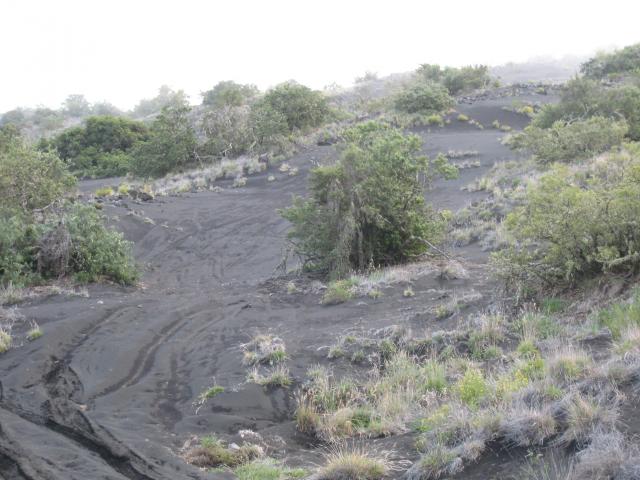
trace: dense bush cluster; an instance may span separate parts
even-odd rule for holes
[[[40,145],[44,148],[52,146],[69,167],[70,171],[81,177],[101,177],[125,175],[129,170],[129,165],[131,161],[131,151],[138,143],[147,139],[148,131],[144,124],[140,122],[120,117],[108,116],[97,116],[88,118],[83,126],[68,129],[48,142],[43,140]]]
[[[456,95],[463,92],[486,87],[490,85],[491,79],[488,73],[488,67],[483,65],[471,66],[467,66],[459,68],[449,67],[442,68],[438,65],[430,64],[422,64],[416,72],[418,77],[425,81],[430,82],[440,83],[446,88],[450,95]]]
[[[293,205],[281,213],[294,225],[289,235],[295,250],[309,266],[330,272],[334,276],[342,276],[352,269],[363,269],[370,265],[387,265],[402,261],[424,252],[429,242],[438,242],[443,230],[443,218],[424,204],[423,185],[437,175],[454,176],[458,173],[442,156],[432,161],[419,154],[421,145],[420,139],[380,123],[366,122],[344,132],[347,143],[339,161],[334,165],[315,168],[311,173],[310,180],[311,197],[307,199],[295,198]]]
[[[633,73],[640,74],[640,44],[635,44],[608,54],[603,53],[598,55],[586,62],[581,67],[581,71],[586,77],[599,79],[618,74]]]
[[[640,140],[640,86],[632,83],[620,84],[613,86],[606,86],[596,81],[584,78],[574,78],[564,86],[560,102],[556,104],[545,105],[532,122],[534,126],[542,128],[550,128],[556,121],[571,122],[578,120],[585,120],[591,117],[598,116],[619,120],[624,119],[628,125],[627,137],[634,140]]]
[[[138,144],[132,152],[132,159],[130,167],[131,172],[140,177],[154,177],[161,176],[173,170],[179,170],[191,164],[195,160],[197,141],[189,117],[191,108],[184,99],[181,103],[171,103],[163,107],[162,111],[154,120],[150,127],[148,139]]]
[[[621,152],[608,154],[606,158],[593,162],[586,171],[573,171],[565,166],[557,166],[529,188],[524,205],[518,208],[507,217],[506,226],[517,240],[517,244],[495,256],[495,265],[507,285],[541,289],[570,284],[580,279],[607,271],[636,272],[640,264],[640,230],[637,225],[640,214],[640,148],[636,145],[629,145]]]
[[[241,155],[250,151],[280,151],[291,136],[299,132],[303,133],[324,123],[329,115],[329,110],[326,99],[320,92],[314,91],[305,86],[292,82],[281,84],[268,91],[263,97],[256,98],[255,87],[227,82],[222,82],[204,95],[210,108],[204,116],[201,125],[207,139],[201,149],[203,154],[216,157]]]
[[[49,205],[75,184],[75,180],[68,172],[64,163],[53,153],[38,151],[26,145],[16,130],[9,126],[0,129],[0,196],[3,200],[0,204],[0,211],[4,214],[12,214],[41,209]]]
[[[442,69],[439,65],[423,64],[415,73],[411,81],[395,94],[391,100],[396,111],[413,116],[421,116],[426,118],[421,123],[431,124],[427,116],[433,116],[449,109],[455,104],[453,96],[463,92],[488,86],[491,80],[486,66],[471,66],[459,68],[446,67]]]
[[[202,104],[216,108],[227,107],[238,107],[244,105],[258,95],[258,89],[253,85],[246,85],[238,84],[232,81],[221,81],[210,90],[202,93]]]
[[[162,85],[159,89],[157,95],[150,99],[142,99],[134,108],[131,114],[134,118],[138,118],[152,116],[157,114],[165,107],[169,105],[179,105],[186,102],[187,97],[183,90],[175,91],[166,85]]]
[[[613,147],[621,144],[628,130],[626,121],[615,121],[603,117],[597,116],[583,120],[572,122],[555,121],[550,128],[542,128],[535,126],[529,126],[521,133],[512,136],[509,140],[512,146],[530,151],[539,163],[564,162],[579,159],[585,159],[606,151]]]
[[[441,112],[451,107],[454,102],[447,90],[443,85],[429,81],[419,81],[413,83],[397,93],[393,100],[395,108],[399,111],[410,114],[418,114],[427,115]]]
[[[4,199],[0,205],[0,285],[28,285],[45,278],[74,274],[81,281],[92,281],[104,277],[123,283],[132,283],[136,278],[137,272],[132,259],[130,243],[125,241],[120,233],[106,229],[98,212],[93,206],[64,205],[62,196],[75,184],[75,179],[67,172],[65,164],[54,153],[38,151],[27,145],[17,134],[3,129],[0,133],[0,196]]]

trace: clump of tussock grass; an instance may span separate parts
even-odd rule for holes
[[[331,282],[327,287],[322,299],[322,303],[325,305],[336,305],[347,301],[354,297],[355,293],[355,288],[357,285],[357,280],[352,278]]]
[[[592,359],[584,351],[569,345],[556,349],[546,361],[548,375],[560,382],[571,383],[586,378],[592,370]]]
[[[12,335],[9,330],[4,328],[0,328],[0,353],[6,353],[13,345],[13,339]]]
[[[574,476],[574,462],[568,457],[562,456],[554,451],[544,457],[535,457],[527,459],[526,464],[518,471],[518,476],[512,478],[520,480],[577,480]]]
[[[247,178],[243,176],[239,176],[234,179],[232,186],[234,188],[238,188],[246,186],[247,180]]]
[[[285,365],[280,364],[270,369],[263,374],[258,367],[255,367],[248,372],[248,380],[263,386],[275,388],[280,387],[286,388],[290,386],[293,382],[290,375],[289,370]]]
[[[577,453],[577,462],[572,480],[576,479],[601,479],[634,480],[640,477],[640,452],[637,446],[629,443],[619,431],[596,430],[592,433],[590,446]]]
[[[558,444],[565,445],[575,445],[579,447],[583,447],[590,441],[591,437],[595,431],[608,431],[614,428],[618,418],[618,400],[606,401],[601,398],[591,398],[576,392],[565,402],[564,411],[566,425],[566,429],[558,439]]]
[[[627,329],[634,327],[640,327],[640,289],[636,289],[630,299],[626,302],[618,302],[598,312],[595,317],[595,326],[608,328],[611,333],[614,340],[619,341],[624,339],[623,334]]]
[[[384,478],[394,467],[388,459],[388,453],[372,451],[363,447],[353,447],[339,446],[333,448],[330,452],[325,455],[325,463],[313,478],[316,480],[376,480]]]
[[[476,150],[448,150],[444,155],[449,159],[459,159],[478,156],[479,152]]]
[[[29,297],[28,290],[15,286],[12,282],[8,282],[8,284],[0,287],[0,306],[9,305],[14,305],[22,302]]]
[[[200,444],[188,450],[185,454],[185,460],[191,464],[203,468],[229,467],[232,468],[240,466],[258,458],[264,457],[264,451],[260,446],[252,444],[246,444],[236,448],[226,447],[222,441],[213,436],[200,438]]]
[[[628,357],[633,356],[640,356],[640,326],[632,325],[633,326],[628,326],[622,331],[620,339],[614,343],[614,350],[617,354]]]
[[[29,341],[33,341],[43,336],[43,332],[39,325],[34,321],[33,321],[30,328],[29,329],[26,334],[26,336]]]
[[[473,319],[469,336],[468,344],[471,355],[476,359],[480,360],[484,360],[495,357],[499,352],[498,344],[505,339],[505,319],[503,315],[498,314],[492,315],[483,314]]]
[[[254,337],[251,341],[245,344],[241,345],[243,352],[243,365],[258,365],[260,364],[275,365],[284,362],[287,358],[285,344],[281,338],[273,335],[259,334]]]
[[[226,159],[203,168],[192,169],[181,173],[171,173],[149,185],[143,185],[131,184],[130,189],[145,188],[145,193],[152,195],[166,195],[193,191],[212,190],[216,181],[225,178],[232,179],[246,178],[245,176],[266,170],[266,164],[253,156],[242,156],[235,159]],[[244,186],[239,184],[235,186]]]
[[[512,445],[523,447],[527,447],[537,445],[543,445],[545,441],[555,435],[558,429],[558,426],[552,412],[549,408],[533,408],[523,405],[519,405],[511,408],[509,412],[504,415],[500,428],[500,432],[506,442]]]
[[[481,439],[475,439],[471,438],[452,448],[438,443],[432,446],[406,473],[404,477],[407,480],[436,480],[450,475],[454,475],[462,471],[466,462],[472,462],[477,460],[485,449],[486,443]]]
[[[299,392],[296,396],[296,401],[297,407],[294,416],[297,430],[308,435],[315,435],[320,423],[320,416],[315,405],[312,397],[308,392],[304,393]]]
[[[482,371],[483,370],[471,367],[467,369],[462,378],[460,378],[455,386],[456,393],[462,402],[472,407],[477,407],[483,399],[485,399],[490,392],[490,387]]]
[[[420,404],[424,405],[427,397],[432,397],[446,390],[448,383],[445,367],[434,360],[421,362],[401,350],[390,355],[384,362],[383,366],[375,365],[364,380],[357,382],[349,378],[335,379],[325,368],[315,368],[309,384],[305,386],[305,393],[298,398],[298,413],[297,417],[299,429],[303,431],[313,431],[315,435],[327,441],[354,436],[385,436],[408,431],[410,419],[415,417]]]
[[[288,468],[275,460],[270,458],[260,458],[235,468],[233,472],[239,480],[286,480],[302,478],[306,477],[307,471],[301,468]]]

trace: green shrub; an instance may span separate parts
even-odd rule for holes
[[[193,161],[195,156],[196,140],[194,132],[189,119],[189,113],[191,109],[185,100],[177,104],[172,103],[164,107],[151,126],[149,139],[138,144],[132,153],[131,171],[136,175],[143,177],[159,177],[169,172],[182,169],[190,165]]]
[[[439,65],[423,64],[416,70],[416,75],[425,81],[441,83],[451,95],[456,95],[464,91],[487,87],[490,83],[491,79],[488,73],[488,67],[483,65],[473,66],[467,66],[459,68],[449,67],[442,69]]]
[[[437,83],[421,82],[414,82],[402,90],[394,96],[393,101],[396,110],[409,114],[416,114],[430,115],[437,114],[446,110],[453,105],[453,100],[448,93],[446,88]]]
[[[4,285],[13,284],[20,286],[29,283],[34,274],[36,266],[35,259],[35,247],[39,234],[37,230],[34,226],[27,222],[20,216],[13,216],[8,218],[4,218],[0,217],[0,284]]]
[[[202,104],[215,108],[230,107],[238,107],[246,104],[258,94],[258,90],[256,86],[252,85],[244,85],[231,81],[222,81],[215,85],[213,89],[202,93]]]
[[[329,285],[323,296],[322,303],[326,305],[334,305],[345,302],[353,297],[353,290],[354,284],[348,279],[346,280],[340,280],[332,282]]]
[[[527,286],[535,290],[574,282],[579,279],[608,271],[623,272],[634,272],[640,265],[640,231],[637,227],[637,219],[640,214],[640,149],[629,145],[625,152],[608,155],[605,161],[596,163],[587,174],[573,174],[565,167],[557,167],[539,180],[538,184],[529,188],[523,205],[508,215],[505,225],[517,240],[517,244],[493,256],[494,265],[508,285],[520,287]]]
[[[83,281],[95,281],[105,277],[116,282],[124,284],[131,284],[137,279],[138,273],[133,260],[131,242],[126,241],[121,233],[106,228],[98,211],[90,205],[74,205],[65,216],[64,220],[69,230],[72,246],[69,261],[70,270],[76,273],[77,278]]]
[[[134,146],[147,139],[148,134],[146,126],[138,121],[108,115],[91,117],[87,119],[84,126],[71,128],[54,138],[50,143],[69,167],[72,172],[80,176],[89,177],[96,177],[117,176],[126,174],[129,169],[130,158],[129,154]]]
[[[612,87],[606,87],[595,81],[584,78],[574,78],[564,86],[559,103],[545,105],[535,117],[532,122],[533,126],[543,128],[551,128],[555,122],[573,122],[599,116],[618,121],[623,119],[627,122],[628,128],[627,136],[633,140],[640,140],[640,86],[636,84],[625,83],[616,85]]]
[[[234,474],[237,476],[238,480],[286,480],[302,478],[306,477],[306,471],[300,468],[294,469],[286,468],[275,461],[270,459],[261,459],[246,464],[239,467],[234,470]]]
[[[75,184],[75,180],[68,172],[64,164],[55,154],[47,152],[40,152],[28,145],[18,135],[9,135],[6,130],[0,137],[0,197],[2,201],[0,205],[0,213],[22,213],[46,207],[71,189]]]
[[[629,327],[636,326],[640,326],[640,291],[636,290],[630,302],[626,303],[617,303],[598,312],[596,319],[599,326],[608,328],[611,332],[614,339],[618,340],[622,339],[622,335]]]
[[[436,243],[443,231],[444,220],[425,205],[421,176],[428,181],[438,174],[448,177],[455,176],[458,172],[441,156],[432,161],[420,154],[421,142],[418,137],[405,134],[382,123],[367,122],[344,132],[347,144],[340,159],[335,165],[315,168],[311,173],[310,180],[311,197],[306,200],[296,197],[292,206],[282,211],[282,215],[292,223],[293,227],[289,234],[295,252],[304,259],[307,266],[330,272],[335,276],[342,276],[352,269],[363,269],[368,265],[390,264],[400,262],[427,249],[426,241]]]
[[[271,110],[279,117],[284,120],[289,132],[297,130],[304,130],[322,125],[329,113],[327,102],[321,92],[314,91],[303,85],[298,84],[294,82],[288,82],[279,85],[268,91],[261,100],[257,103],[256,108],[261,109],[267,108]]]
[[[586,76],[590,78],[600,79],[615,74],[635,72],[640,72],[640,44],[635,44],[610,53],[601,53],[590,59],[581,65],[581,72]]]
[[[238,156],[248,151],[254,142],[254,136],[251,123],[249,106],[224,106],[219,108],[209,111],[203,116],[201,123],[201,127],[204,132],[206,137],[206,142],[199,148],[203,153],[219,157],[229,156],[232,157]]]
[[[489,388],[481,371],[473,368],[469,368],[458,382],[456,386],[458,395],[463,402],[468,405],[474,407],[478,406],[480,400],[486,396],[489,391]]]
[[[620,145],[629,128],[625,121],[615,121],[602,117],[597,116],[585,120],[568,123],[557,121],[549,128],[540,128],[532,125],[525,128],[523,132],[511,138],[511,142],[516,148],[525,149],[532,153],[537,161],[541,163],[562,162],[567,162],[578,159],[585,159],[608,150],[612,147]]]

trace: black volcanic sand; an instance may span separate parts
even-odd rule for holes
[[[283,257],[287,224],[276,211],[290,204],[291,194],[305,194],[307,173],[312,164],[335,156],[335,147],[312,147],[296,155],[289,163],[301,169],[296,177],[271,170],[278,180],[268,183],[266,173],[251,177],[244,188],[160,198],[148,203],[128,205],[156,223],[145,223],[142,216],[127,215],[128,209],[105,204],[104,211],[135,245],[135,256],[144,269],[141,288],[96,285],[89,287],[90,298],[56,297],[29,302],[20,308],[27,319],[37,320],[44,332],[43,338],[18,346],[0,357],[0,476],[9,479],[170,479],[233,478],[229,473],[207,473],[184,463],[177,451],[190,436],[215,433],[231,441],[240,429],[252,429],[273,440],[282,437],[281,448],[274,453],[297,465],[321,461],[309,440],[296,433],[292,418],[296,385],[287,390],[268,390],[246,382],[240,345],[258,333],[273,333],[286,341],[290,370],[296,382],[303,382],[306,369],[315,364],[328,364],[326,347],[335,343],[337,336],[350,329],[366,330],[394,325],[408,326],[414,334],[452,326],[456,318],[438,322],[431,312],[444,293],[480,292],[483,296],[469,309],[487,308],[494,290],[485,267],[486,254],[473,246],[455,251],[470,272],[469,279],[445,281],[432,274],[414,281],[415,298],[402,298],[403,286],[386,288],[381,299],[359,298],[338,306],[321,306],[319,294],[289,294],[275,271]],[[481,167],[462,170],[459,181],[437,182],[427,198],[438,207],[455,210],[483,197],[459,189],[484,173],[497,161],[516,158],[499,140],[505,134],[489,126],[494,119],[520,129],[528,122],[524,116],[502,110],[513,101],[512,97],[459,106],[458,110],[486,124],[485,131],[453,119],[445,128],[419,129],[428,154],[451,150],[478,150]],[[196,397],[215,382],[227,389],[196,412]],[[382,440],[386,447],[401,446],[399,457],[413,459],[410,436]],[[353,368],[345,361],[333,363],[338,374]],[[539,96],[534,101],[550,101],[549,97]],[[13,328],[18,338],[25,333]]]

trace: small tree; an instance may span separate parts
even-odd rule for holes
[[[215,85],[213,89],[202,93],[202,104],[216,108],[229,107],[238,107],[246,104],[258,94],[258,90],[256,86],[252,85],[242,85],[232,81],[222,81]]]
[[[417,136],[405,135],[399,130],[377,122],[367,122],[344,132],[347,143],[339,161],[334,165],[315,168],[311,173],[310,182],[311,197],[307,199],[295,198],[293,205],[281,213],[294,225],[289,235],[295,252],[302,257],[307,265],[329,272],[334,276],[342,276],[352,269],[363,269],[370,265],[385,265],[404,261],[425,251],[429,243],[439,241],[443,228],[443,218],[425,204],[423,188],[438,174],[448,177],[456,176],[457,171],[441,156],[433,161],[420,155],[421,141]]]
[[[634,274],[640,269],[640,230],[637,225],[640,214],[640,150],[637,145],[631,144],[620,152],[609,153],[587,166],[586,171],[574,173],[565,165],[556,165],[550,172],[528,187],[524,203],[508,215],[505,224],[517,241],[509,248],[493,255],[493,263],[508,288],[531,292],[570,285],[581,279],[609,271]]]
[[[566,162],[588,158],[606,151],[612,147],[621,144],[628,129],[626,121],[614,121],[604,117],[596,116],[585,120],[568,123],[557,121],[549,128],[544,129],[533,125],[526,127],[524,131],[511,137],[508,141],[513,147],[530,151],[539,163]]]
[[[581,72],[586,76],[590,78],[600,79],[611,75],[628,73],[633,72],[637,73],[640,72],[640,43],[638,43],[613,52],[608,54],[602,52],[581,65]]]
[[[14,132],[5,131],[0,133],[0,195],[2,199],[0,213],[20,214],[44,207],[50,204],[71,188],[75,183],[75,179],[68,173],[65,165],[56,154],[45,152],[40,152],[28,145]]]
[[[94,116],[87,119],[84,126],[76,127],[67,130],[55,137],[49,142],[56,150],[62,159],[68,164],[71,171],[80,176],[104,176],[123,175],[127,173],[129,168],[129,153],[134,146],[148,137],[147,127],[141,122],[121,117],[105,116]],[[41,142],[43,147],[47,147],[47,142]]]
[[[206,140],[200,149],[206,154],[218,157],[229,156],[237,156],[246,152],[255,142],[250,123],[250,111],[248,106],[224,106],[211,110],[205,114],[201,122],[201,127],[205,134]]]
[[[283,117],[290,132],[316,127],[323,123],[327,117],[329,112],[328,106],[325,98],[321,92],[314,91],[303,85],[293,82],[288,82],[277,86],[266,93],[261,102],[257,108],[269,108]]]
[[[398,111],[410,114],[422,114],[426,115],[441,112],[449,108],[453,105],[453,100],[448,93],[447,89],[440,84],[431,82],[418,81],[413,83],[398,93],[393,99],[395,107]]]
[[[171,105],[178,106],[187,102],[187,97],[183,90],[175,91],[166,85],[162,85],[159,89],[156,97],[149,99],[142,99],[132,111],[132,115],[138,118],[158,114],[166,106]]]
[[[63,107],[67,114],[73,117],[81,117],[90,114],[91,110],[91,106],[84,96],[80,94],[72,94],[67,97],[63,103]]]
[[[154,177],[161,176],[171,171],[178,170],[187,166],[194,160],[197,141],[188,116],[191,109],[185,100],[177,104],[171,103],[163,108],[160,114],[154,121],[150,130],[150,136],[148,140],[139,144],[133,151],[131,169],[134,174],[144,177]]]

